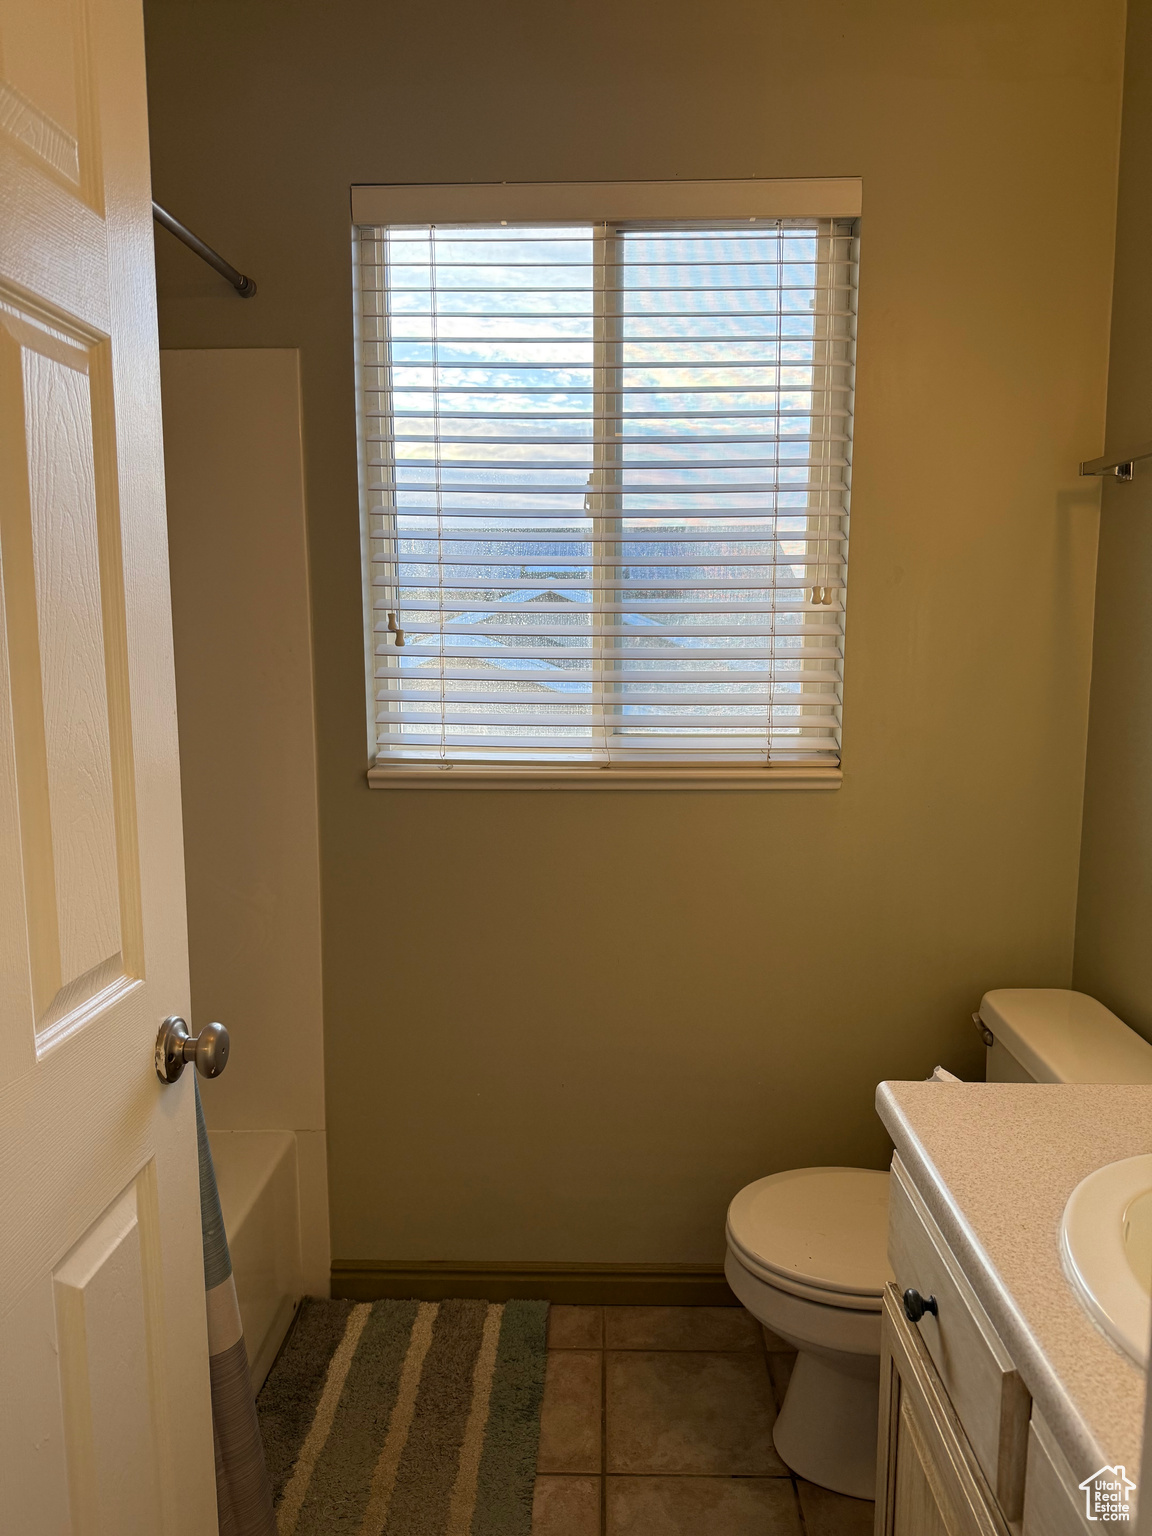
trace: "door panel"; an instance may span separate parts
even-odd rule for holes
[[[46,173],[98,206],[99,169],[93,108],[89,40],[91,20],[85,0],[36,0],[35,9],[19,0],[2,0],[0,7],[0,128]]]
[[[948,1505],[929,1452],[909,1404],[905,1401],[900,1404],[895,1483],[893,1536],[956,1536],[956,1529],[945,1516]]]
[[[157,1397],[152,1345],[162,1319],[154,1315],[162,1290],[155,1231],[143,1230],[152,1215],[147,1195],[153,1182],[151,1164],[99,1219],[55,1270],[53,1277],[64,1416],[64,1443],[75,1532],[114,1530],[126,1536],[148,1536],[162,1528],[157,1470]]]
[[[138,0],[0,0],[0,1231],[0,1508],[14,1530],[51,1536],[208,1536],[216,1521],[192,1074],[162,1088],[151,1064],[156,1032],[166,1014],[187,1014],[188,992],[178,765],[167,570],[142,25]]]
[[[104,610],[110,607],[113,631],[123,632],[120,593],[105,594],[101,571],[99,523],[115,517],[115,506],[100,506],[90,349],[10,311],[0,314],[0,419],[6,429],[1,455],[0,536],[4,554],[4,601],[13,683],[11,722],[15,755],[32,1012],[38,1051],[92,1014],[94,1000],[130,982],[124,973],[121,885],[129,906],[138,906],[138,880],[131,856],[125,869],[117,834],[113,731],[106,677],[112,657],[105,639]],[[121,762],[121,776],[130,781],[132,764]],[[129,745],[118,732],[118,756]]]

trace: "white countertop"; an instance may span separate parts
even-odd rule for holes
[[[886,1082],[877,1089],[877,1108],[900,1157],[987,1312],[1078,1479],[1091,1474],[1104,1463],[1125,1465],[1135,1476],[1140,1465],[1145,1377],[1096,1327],[1077,1300],[1061,1268],[1058,1225],[1069,1194],[1089,1172],[1112,1161],[1152,1151],[1152,1086]]]

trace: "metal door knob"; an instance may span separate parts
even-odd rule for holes
[[[193,1062],[198,1072],[206,1078],[217,1077],[224,1069],[228,1060],[230,1041],[227,1029],[221,1023],[208,1023],[195,1038],[190,1035],[186,1022],[177,1016],[171,1016],[162,1023],[156,1042],[155,1059],[156,1072],[162,1083],[170,1084],[178,1079],[187,1063]]]

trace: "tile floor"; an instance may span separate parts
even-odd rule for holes
[[[828,1492],[792,1475],[774,1450],[770,1433],[795,1358],[788,1346],[762,1329],[742,1307],[551,1307],[547,1369],[533,1519],[533,1536],[872,1536],[874,1505]]]

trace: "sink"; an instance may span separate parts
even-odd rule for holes
[[[1108,1164],[1086,1177],[1071,1194],[1061,1219],[1061,1260],[1079,1300],[1105,1335],[1139,1366],[1147,1365],[1152,1321],[1152,1153]]]

